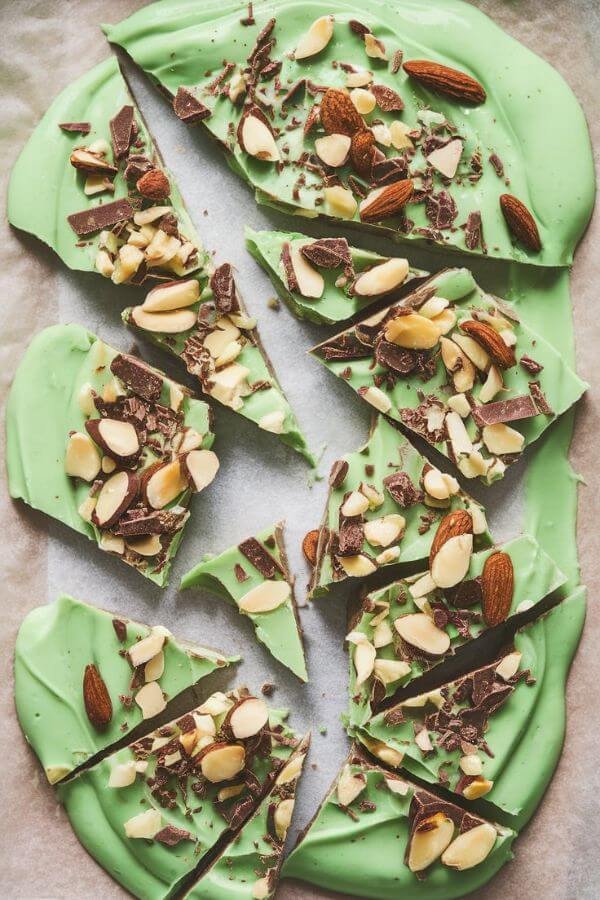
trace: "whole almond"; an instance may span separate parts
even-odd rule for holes
[[[510,611],[514,589],[514,571],[511,558],[506,552],[498,551],[490,555],[484,565],[481,578],[481,583],[483,598],[483,613],[485,622],[489,626],[495,626],[505,621]]]
[[[375,143],[375,139],[373,134],[369,129],[364,129],[354,133],[351,140],[350,153],[350,161],[357,174],[368,180],[371,178],[376,150]]]
[[[510,230],[515,237],[529,249],[535,252],[540,252],[542,245],[537,225],[530,211],[521,200],[511,194],[502,194],[500,198],[500,207]]]
[[[329,88],[323,96],[320,107],[320,119],[326,134],[343,134],[349,136],[360,130],[364,129],[364,121],[354,106],[349,94],[339,89]]]
[[[413,191],[413,182],[409,179],[402,179],[371,192],[360,204],[360,220],[377,222],[391,217],[398,214],[406,204],[412,195]]]
[[[517,364],[514,349],[514,348],[507,346],[498,332],[488,324],[474,320],[466,320],[460,324],[460,329],[479,344],[489,355],[497,366],[503,369],[507,369]]]
[[[449,540],[454,537],[473,532],[473,524],[471,514],[463,509],[458,509],[447,514],[441,520],[431,546],[429,560],[429,565],[431,566],[436,555],[443,545]]]
[[[309,563],[313,566],[316,564],[317,558],[317,550],[320,532],[319,529],[313,529],[306,534],[302,542],[302,549],[305,557]]]
[[[465,102],[477,104],[483,103],[486,99],[486,92],[482,85],[472,77],[461,71],[429,60],[414,60],[405,63],[403,67],[408,75],[434,92]]]
[[[169,181],[164,172],[159,169],[155,168],[145,173],[137,182],[136,186],[139,193],[143,196],[153,200],[164,200],[170,195],[170,186]]]
[[[97,668],[94,664],[90,664],[85,667],[83,682],[83,699],[88,718],[93,726],[98,730],[104,730],[112,719],[112,702],[105,683]]]

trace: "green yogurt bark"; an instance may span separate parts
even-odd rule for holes
[[[447,269],[433,276],[403,299],[315,347],[312,353],[334,374],[344,380],[365,401],[429,442],[433,447],[451,459],[466,478],[479,478],[489,484],[503,476],[507,467],[518,459],[525,448],[539,438],[550,424],[580,398],[587,386],[565,363],[561,355],[545,339],[520,322],[509,305],[480,289],[468,269]]]
[[[208,557],[183,576],[181,589],[200,586],[237,605],[241,614],[249,617],[255,629],[257,637],[277,660],[287,667],[302,681],[308,681],[302,637],[302,631],[295,602],[292,577],[289,572],[283,537],[283,525],[279,523],[263,530],[255,536],[246,539],[217,556]]]
[[[287,833],[292,817],[295,801],[295,793],[308,749],[309,739],[305,738],[276,778],[274,786],[253,815],[210,868],[203,872],[194,886],[184,895],[187,900],[235,900],[235,898],[253,900],[267,900],[276,894]]]
[[[382,298],[394,299],[408,292],[407,286],[416,278],[423,278],[428,273],[410,268],[407,260],[400,257],[388,257],[349,245],[345,237],[314,239],[300,233],[266,231],[258,232],[246,227],[246,243],[250,252],[268,273],[278,293],[298,317],[321,323],[334,323],[349,319]]]
[[[17,370],[7,404],[7,464],[10,493],[96,542],[101,549],[117,556],[160,586],[164,586],[187,520],[192,493],[202,490],[214,479],[220,465],[214,451],[210,408],[206,403],[192,398],[188,390],[136,358],[116,351],[80,325],[49,326],[32,340]]]
[[[249,18],[241,0],[181,0],[175,5],[165,0],[143,8],[118,25],[104,27],[109,40],[123,47],[173,101],[174,111],[185,123],[201,122],[225,149],[230,167],[253,187],[259,201],[305,217],[328,216],[402,240],[433,243],[466,252],[548,266],[568,265],[593,208],[594,180],[590,143],[584,115],[571,91],[556,71],[506,34],[471,4],[448,0],[424,7],[420,0],[371,1],[368,8],[354,0],[333,0],[326,5],[298,0],[266,0]]]
[[[564,734],[564,688],[567,671],[574,652],[570,638],[580,630],[585,610],[584,589],[579,589],[544,617],[516,633],[513,645],[495,660],[437,689],[383,708],[361,727],[350,730],[374,755],[393,768],[401,768],[425,782],[437,784],[469,801],[483,797],[497,808],[497,813],[515,817],[530,814],[542,795],[554,769]]]
[[[487,630],[536,605],[565,582],[564,576],[534,538],[524,535],[496,548],[472,554],[463,577],[454,585],[441,590],[434,582],[430,572],[397,581],[365,595],[347,636],[350,659],[350,703],[348,720],[351,727],[360,726],[369,719],[372,710],[420,675],[443,662],[459,647],[474,640]]]
[[[319,530],[310,587],[312,596],[321,596],[334,584],[349,578],[366,578],[385,566],[427,559],[438,529],[448,511],[466,510],[473,548],[480,549],[489,545],[489,536],[483,508],[460,489],[457,480],[433,468],[394,425],[383,416],[376,416],[368,440],[363,447],[334,463],[329,478],[329,492],[323,521]],[[444,498],[435,497],[426,489],[433,477],[446,487],[437,491]]]
[[[285,864],[282,874],[342,893],[381,900],[413,899],[442,900],[465,896],[488,882],[512,856],[511,847],[516,832],[492,823],[369,761],[355,748],[343,767],[334,786]]]
[[[143,721],[151,719],[165,708],[167,702],[218,668],[237,660],[176,639],[162,626],[150,627],[94,607],[63,594],[53,603],[39,607],[30,612],[20,627],[15,650],[15,704],[21,728],[40,761],[50,783],[55,783],[124,737]]]
[[[75,834],[92,857],[131,894],[144,900],[170,897],[185,879],[229,842],[256,808],[299,742],[283,723],[284,713],[269,709],[263,699],[252,697],[244,688],[227,694],[217,693],[189,713],[130,744],[57,788]]]

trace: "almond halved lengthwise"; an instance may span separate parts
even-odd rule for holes
[[[75,432],[69,436],[65,459],[65,470],[67,475],[80,478],[87,482],[93,481],[101,470],[101,457],[91,438],[83,432]]]
[[[186,490],[189,486],[188,478],[184,470],[180,458],[164,464],[159,462],[152,465],[143,473],[141,481],[141,490],[148,504],[152,509],[159,510],[164,508]]]
[[[196,323],[196,313],[190,309],[180,309],[162,312],[149,312],[142,306],[133,307],[130,314],[131,319],[136,326],[145,331],[172,334],[182,333],[191,329]]]
[[[260,109],[254,105],[243,114],[238,127],[238,141],[242,149],[248,154],[260,160],[267,162],[278,162],[281,158],[270,124]]]
[[[485,860],[495,845],[497,834],[496,829],[489,823],[484,822],[459,835],[451,842],[443,853],[441,860],[444,865],[461,871],[472,868]]]
[[[222,742],[217,742],[209,745],[199,754],[199,760],[202,773],[206,779],[212,783],[217,783],[231,780],[243,770],[245,765],[245,750],[243,746],[238,744],[229,744]]]
[[[97,501],[92,516],[93,524],[103,528],[108,528],[115,523],[128,508],[137,496],[139,488],[139,479],[134,473],[122,471],[111,476],[103,485],[97,497]]]
[[[295,60],[300,60],[311,57],[322,51],[328,44],[333,34],[334,24],[334,17],[330,15],[325,15],[314,21],[306,33],[302,36],[294,53]]]
[[[267,705],[262,699],[253,697],[242,698],[231,710],[226,719],[226,724],[230,727],[232,735],[238,740],[244,740],[254,736],[267,724],[269,715]]]
[[[142,305],[142,309],[148,313],[163,312],[189,307],[198,301],[200,296],[200,285],[196,279],[187,279],[187,280],[168,282],[153,288],[147,295]]]
[[[372,268],[358,276],[353,286],[353,291],[356,295],[371,297],[385,294],[399,287],[406,279],[409,269],[408,260],[399,258],[393,258]]]
[[[450,646],[450,637],[446,632],[436,626],[430,617],[424,613],[413,613],[395,619],[394,626],[397,632],[404,641],[432,656],[440,656],[447,652]]]
[[[214,452],[210,450],[197,449],[189,452],[182,456],[183,465],[195,491],[200,492],[214,480],[219,468],[219,462],[218,458]]]
[[[119,420],[106,418],[88,420],[85,424],[86,429],[91,437],[102,449],[107,454],[118,461],[127,462],[133,460],[140,452],[140,444],[138,434],[133,424]]]
[[[426,869],[439,858],[450,844],[454,833],[454,822],[440,811],[422,821],[412,837],[408,857],[408,867],[413,872],[420,872]]]
[[[272,581],[267,580],[248,591],[238,602],[238,607],[242,612],[250,614],[267,613],[277,608],[288,600],[291,594],[291,590],[290,586],[287,582],[282,580]]]
[[[361,772],[353,773],[350,767],[347,764],[343,769],[339,777],[336,790],[339,803],[345,807],[349,806],[362,792],[366,788],[367,780],[365,774]]]

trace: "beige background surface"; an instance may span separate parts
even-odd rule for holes
[[[589,618],[569,682],[567,739],[560,765],[542,807],[517,845],[517,859],[505,868],[485,892],[485,897],[590,898],[600,895],[599,823],[598,806],[600,787],[597,747],[600,736],[597,690],[600,668],[597,646],[600,627],[597,598],[600,575],[597,534],[600,367],[598,363],[600,265],[598,249],[599,221],[598,215],[579,250],[572,281],[579,373],[590,382],[591,390],[580,407],[571,460],[588,484],[580,491],[579,542],[583,581],[589,586]],[[0,894],[12,898],[110,898],[124,894],[82,850],[48,786],[42,781],[36,760],[25,745],[14,717],[12,694],[12,654],[17,627],[28,610],[53,596],[49,592],[47,520],[41,515],[11,503],[3,485],[0,499],[3,609],[0,666],[0,696],[3,727],[2,820],[0,858]],[[0,141],[3,193],[12,163],[33,127],[61,88],[108,53],[97,23],[117,20],[142,4],[133,0],[6,0],[0,4],[3,90]],[[598,43],[600,36],[597,3],[537,0],[509,3],[487,1],[476,3],[517,38],[554,64],[568,81],[586,110],[595,146],[600,147],[597,98]],[[16,365],[33,332],[56,321],[66,281],[69,292],[88,291],[91,277],[66,274],[56,258],[34,240],[12,233],[3,220],[1,238],[0,295],[2,299],[2,339],[0,343],[0,385],[4,398]],[[281,897],[317,896],[315,891],[288,885],[281,888]],[[328,744],[314,741],[312,761],[318,766]],[[120,590],[141,590],[139,581],[126,579]],[[65,530],[51,532],[50,542],[65,542]],[[80,553],[86,544],[66,538],[67,546]],[[217,174],[232,185],[232,177],[220,163]],[[292,335],[292,318],[283,312],[285,328]],[[200,226],[201,212],[190,204],[193,217]],[[223,221],[224,210],[214,210],[217,222]]]

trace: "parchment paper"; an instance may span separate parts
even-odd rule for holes
[[[326,493],[326,480],[310,487],[308,469],[300,458],[230,411],[216,407],[217,448],[222,470],[212,489],[194,500],[193,515],[172,573],[172,586],[164,593],[63,526],[8,499],[5,485],[1,497],[3,612],[0,687],[3,725],[0,892],[6,898],[114,898],[125,894],[81,848],[16,723],[12,695],[12,655],[17,628],[28,610],[65,592],[150,623],[163,623],[177,634],[245,656],[232,681],[258,688],[267,679],[278,685],[272,702],[291,708],[291,723],[299,729],[312,727],[313,744],[295,815],[295,832],[310,819],[349,748],[339,718],[346,701],[345,612],[340,598],[333,596],[301,611],[307,639],[310,684],[302,688],[255,642],[250,624],[219,599],[194,591],[178,593],[178,578],[207,551],[217,552],[280,518],[287,518],[287,545],[301,603],[308,574],[299,548],[302,535],[319,522]],[[567,740],[559,768],[539,812],[515,846],[516,857],[484,891],[487,898],[591,898],[600,895],[600,842],[597,685],[600,680],[597,543],[599,358],[598,297],[600,270],[594,239],[600,238],[598,216],[579,249],[572,282],[580,375],[591,383],[590,392],[580,405],[572,459],[588,486],[580,491],[579,541],[583,580],[590,587],[588,621],[569,683]],[[265,301],[274,294],[269,281],[243,248],[243,227],[296,227],[296,223],[256,206],[249,190],[236,179],[201,129],[189,130],[169,117],[166,105],[131,65],[127,68],[138,102],[179,185],[205,244],[238,267],[240,286],[252,314],[257,315],[263,340],[314,450],[326,444],[320,470],[326,474],[334,458],[359,446],[368,433],[369,412],[342,384],[305,355],[305,350],[329,332],[295,320],[287,310],[271,311]],[[3,182],[29,134],[58,91],[110,52],[97,24],[117,21],[143,4],[135,0],[6,0],[0,4],[3,90],[0,132]],[[127,350],[134,340],[121,324],[119,310],[131,302],[133,291],[117,288],[97,276],[68,272],[53,252],[2,224],[0,273],[3,327],[0,345],[0,380],[4,397],[17,363],[33,333],[58,320],[81,322],[114,346]],[[476,3],[513,35],[557,66],[586,108],[596,146],[600,146],[597,99],[597,72],[600,24],[595,0],[526,0],[520,3],[485,0]],[[491,506],[490,522],[499,540],[520,531],[520,489],[523,467],[515,466],[501,486],[474,492]],[[309,886],[283,884],[280,898],[325,896]],[[182,372],[163,355],[143,345],[145,356],[177,376]],[[427,268],[432,256],[409,251],[414,264]]]

